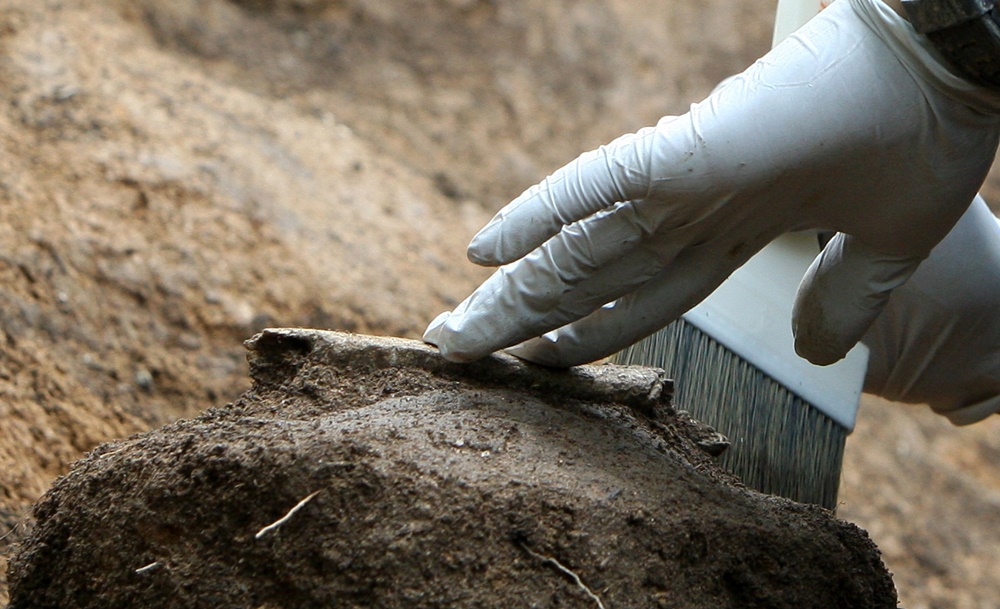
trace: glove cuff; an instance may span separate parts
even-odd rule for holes
[[[974,82],[990,88],[1000,90],[1000,11],[995,0],[902,0],[902,5],[910,22],[917,31],[927,37],[938,51],[962,74]]]

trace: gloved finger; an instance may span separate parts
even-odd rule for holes
[[[627,134],[596,150],[585,153],[526,191],[498,212],[491,221],[476,234],[470,243],[467,253],[470,260],[478,264],[490,266],[505,264],[521,258],[569,225],[622,202],[643,198],[649,190],[650,160],[656,129],[651,127],[632,134]]]
[[[510,348],[506,352],[535,363],[555,367],[567,367],[587,363],[609,356],[650,335],[678,318],[705,298],[733,272],[769,241],[765,238],[740,249],[738,256],[728,255],[735,250],[730,239],[722,238],[715,241],[686,249],[655,276],[619,299],[574,322]]]
[[[444,356],[452,361],[473,361],[499,349],[511,346],[587,315],[595,309],[633,290],[660,271],[684,245],[679,239],[690,238],[690,231],[681,229],[656,243],[641,243],[641,228],[633,218],[634,206],[622,203],[614,213],[602,213],[572,225],[524,257],[499,269],[453,311],[434,320],[425,333],[424,340],[438,346]]]
[[[907,281],[923,260],[921,256],[889,254],[877,250],[848,235],[838,233],[811,264],[800,284],[793,307],[792,320],[795,349],[798,354],[816,365],[828,365],[840,360],[862,337],[886,305],[893,290]]]
[[[935,248],[907,282],[895,290],[888,304],[862,339],[871,352],[864,387],[865,391],[895,401],[926,404],[958,425],[973,423],[990,415],[1000,408],[1000,288],[1000,224],[979,195],[952,230]]]

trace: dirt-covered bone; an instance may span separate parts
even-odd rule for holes
[[[254,387],[234,403],[148,433],[98,447],[55,484],[35,507],[36,525],[11,564],[11,609],[58,607],[532,607],[895,608],[893,583],[866,533],[823,510],[753,493],[716,467],[700,444],[706,431],[669,407],[669,386],[657,370],[600,366],[553,372],[498,355],[473,366],[449,364],[418,342],[307,330],[267,330],[248,342]]]

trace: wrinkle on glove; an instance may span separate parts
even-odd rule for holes
[[[974,423],[1000,411],[1000,226],[982,198],[978,197],[952,231],[933,250],[908,281],[893,292],[888,304],[862,340],[871,352],[864,390],[895,401],[926,404],[958,425]]]
[[[473,238],[468,254],[474,263],[502,266],[454,310],[435,318],[423,336],[450,360],[471,361],[516,344],[518,356],[560,367],[602,358],[668,324],[695,305],[768,242],[784,232],[811,228],[828,229],[851,235],[845,255],[822,264],[802,294],[818,299],[800,319],[799,350],[825,362],[841,358],[877,316],[887,297],[958,221],[979,189],[992,163],[1000,134],[1000,94],[959,79],[901,17],[877,0],[837,1],[739,75],[730,79],[682,116],[671,117],[579,157],[507,205]]]

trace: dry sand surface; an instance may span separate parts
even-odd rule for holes
[[[31,524],[28,508],[71,463],[102,442],[123,438],[234,400],[250,386],[242,341],[268,326],[307,326],[416,338],[432,315],[455,304],[485,276],[464,259],[465,242],[504,202],[577,153],[684,108],[767,49],[773,2],[614,0],[421,0],[5,0],[0,3],[0,77],[6,101],[0,108],[0,528],[0,605],[6,600],[5,562]],[[1000,551],[995,524],[1000,511],[1000,422],[956,430],[918,407],[865,403],[856,434],[849,440],[839,516],[870,531],[895,579],[905,608],[1000,608]],[[1000,203],[1000,178],[995,171],[984,192]]]

